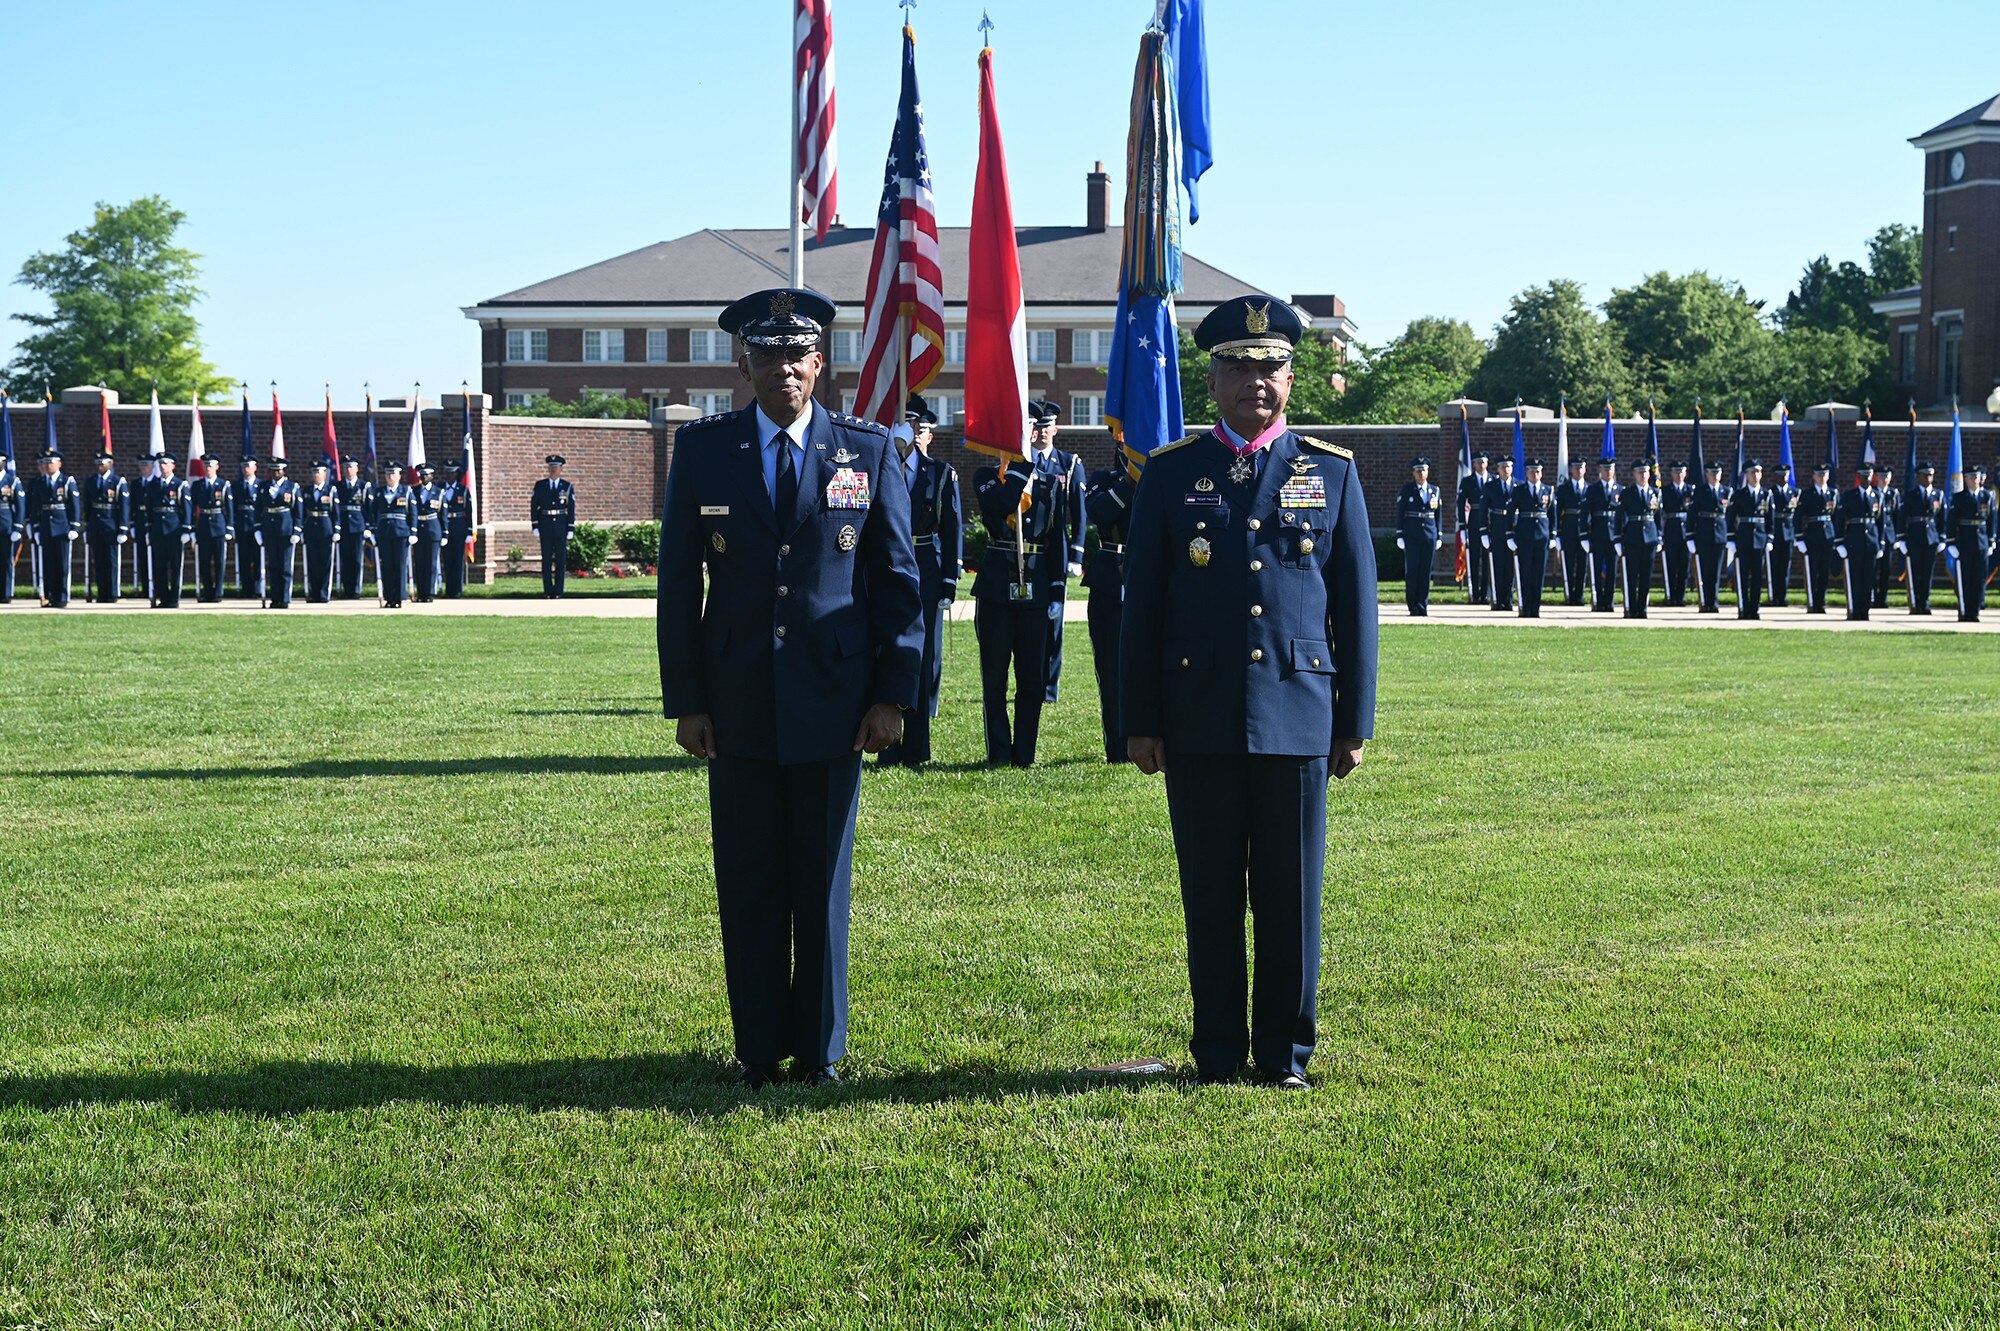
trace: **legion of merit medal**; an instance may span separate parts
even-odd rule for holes
[[[1212,548],[1207,538],[1197,536],[1191,541],[1188,550],[1190,559],[1195,567],[1207,567],[1210,563]]]

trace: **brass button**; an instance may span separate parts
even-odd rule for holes
[[[1252,662],[1260,662],[1263,658],[1264,653],[1260,647],[1251,651],[1250,655]]]
[[[1261,605],[1252,605],[1250,612],[1253,617],[1260,617],[1263,612]]]
[[[1260,520],[1252,518],[1248,523],[1249,530],[1259,530],[1261,525]]]
[[[1260,571],[1263,566],[1261,560],[1257,560],[1253,559],[1250,564],[1250,568],[1252,572]]]
[[[782,626],[778,626],[775,631],[777,637],[782,639],[785,635],[786,629]]]

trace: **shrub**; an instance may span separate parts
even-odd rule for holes
[[[656,521],[629,524],[618,528],[614,537],[615,545],[623,559],[629,564],[640,566],[657,564],[661,538],[661,523]]]
[[[591,523],[579,523],[569,538],[566,555],[569,571],[582,574],[598,570],[607,560],[612,542],[612,529]]]

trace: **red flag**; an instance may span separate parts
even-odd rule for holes
[[[336,428],[331,406],[330,391],[326,395],[326,404],[323,428],[322,451],[323,460],[328,469],[330,481],[338,481],[341,476],[341,467]]]
[[[837,160],[835,130],[834,54],[830,12],[831,0],[796,0],[795,19],[794,97],[799,137],[796,147],[796,167],[804,188],[804,221],[814,225],[816,239],[823,242],[837,207]]]
[[[278,395],[274,387],[273,394],[273,435],[269,456],[274,460],[288,460],[284,438]]]
[[[113,438],[108,406],[108,393],[100,392],[100,454],[110,456],[113,452]],[[157,395],[155,391],[154,410],[157,416]]]
[[[969,239],[965,387],[965,442],[968,447],[1007,459],[1025,458],[1027,443],[1025,312],[1009,187],[992,74],[990,46],[980,51],[979,150]]]

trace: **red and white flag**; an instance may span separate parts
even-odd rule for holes
[[[338,481],[341,477],[341,470],[337,431],[331,406],[330,387],[326,393],[322,440],[322,462],[328,469],[330,481]]]
[[[803,220],[815,228],[815,238],[823,242],[837,207],[837,153],[836,149],[834,57],[830,10],[832,0],[796,0],[794,31],[794,92],[798,140],[795,166],[804,192]]]
[[[191,395],[191,430],[188,449],[187,475],[189,479],[205,476],[205,441],[199,408],[199,397],[197,392]]]
[[[887,426],[901,421],[908,393],[920,393],[935,380],[943,364],[943,301],[937,226],[915,65],[913,31],[905,26],[901,101],[888,159],[866,291],[866,317],[855,415]]]
[[[281,412],[278,396],[274,387],[272,396],[273,400],[273,435],[270,447],[269,455],[272,460],[288,460],[284,438]]]
[[[405,483],[413,487],[417,485],[417,468],[426,462],[425,444],[422,429],[422,406],[419,386],[412,394],[412,419],[405,473]]]
[[[980,51],[979,150],[969,238],[965,388],[965,442],[968,447],[1007,459],[1025,458],[1028,438],[1025,312],[1009,185],[993,83],[991,47]]]

